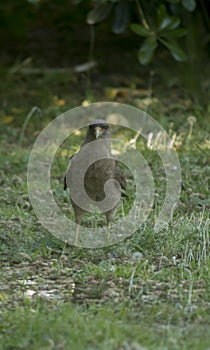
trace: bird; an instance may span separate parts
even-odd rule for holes
[[[77,205],[71,195],[72,191],[79,191],[79,188],[73,188],[76,186],[73,180],[74,173],[79,174],[79,172],[83,166],[83,159],[91,157],[98,159],[89,166],[84,176],[84,188],[87,195],[96,205],[105,199],[106,195],[104,186],[107,181],[114,180],[110,198],[111,204],[107,210],[103,212],[106,218],[108,227],[110,227],[111,223],[114,219],[119,205],[120,199],[124,194],[126,189],[126,178],[123,172],[118,165],[117,159],[112,155],[110,142],[111,134],[109,126],[103,119],[96,119],[89,124],[85,139],[80,148],[79,152],[71,156],[70,160],[70,164],[68,167],[64,177],[64,190],[69,189],[70,194],[70,198],[74,212],[77,226],[76,231],[75,244],[77,244],[80,224],[81,226],[83,218],[88,209],[80,207],[77,202]],[[101,140],[98,143],[89,149],[92,142],[97,140]],[[83,202],[83,198],[81,198],[81,202]]]

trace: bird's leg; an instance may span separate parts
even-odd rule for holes
[[[78,245],[78,240],[80,228],[80,224],[76,224],[75,236],[74,241],[74,245],[78,246],[76,245]]]
[[[74,245],[78,246],[76,245],[78,245],[78,241],[79,235],[80,227],[82,220],[76,220],[76,227],[75,234]]]
[[[107,239],[109,242],[110,238],[111,226],[111,222],[108,222],[107,233]]]
[[[105,213],[107,222],[107,240],[110,240],[111,224],[111,221],[112,223],[114,217],[112,211],[109,211]]]
[[[79,233],[80,229],[80,225],[81,225],[84,214],[84,211],[79,208],[81,210],[75,210],[76,222],[76,227],[75,234],[74,245],[76,245],[77,247],[78,243]]]
[[[115,206],[115,207],[105,213],[108,227],[107,230],[107,240],[110,240],[111,226],[111,222],[113,221],[118,208],[118,205]]]

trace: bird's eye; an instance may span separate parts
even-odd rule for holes
[[[100,125],[101,127],[102,128],[106,130],[110,128],[109,127],[108,124],[102,124]]]

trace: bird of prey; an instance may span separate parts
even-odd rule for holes
[[[79,177],[80,170],[83,166],[83,159],[90,157],[90,149],[87,149],[93,141],[100,140],[95,146],[91,148],[91,157],[97,156],[97,160],[88,167],[84,177],[84,188],[86,193],[90,200],[95,201],[96,204],[102,202],[106,196],[104,189],[105,183],[110,180],[114,180],[111,195],[111,204],[108,210],[102,212],[105,214],[108,227],[114,218],[118,207],[122,191],[126,189],[126,179],[121,169],[119,168],[117,160],[112,155],[111,150],[110,139],[111,135],[109,126],[103,119],[97,119],[89,124],[88,130],[84,141],[78,153],[74,154],[71,158],[71,161],[64,178],[64,191],[68,187],[70,191],[70,198],[74,210],[77,226],[76,241],[77,241],[79,229],[84,215],[88,210],[80,207],[77,202],[77,205],[71,195],[72,191],[80,191],[80,188],[73,188],[78,186],[76,186],[73,180],[73,176],[76,172]],[[84,202],[82,198],[80,202]],[[112,198],[113,200],[113,206],[112,203]]]

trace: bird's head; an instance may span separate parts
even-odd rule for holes
[[[103,120],[101,119],[97,119],[89,124],[88,132],[88,136],[92,139],[94,139],[109,138],[110,136],[109,125]]]

